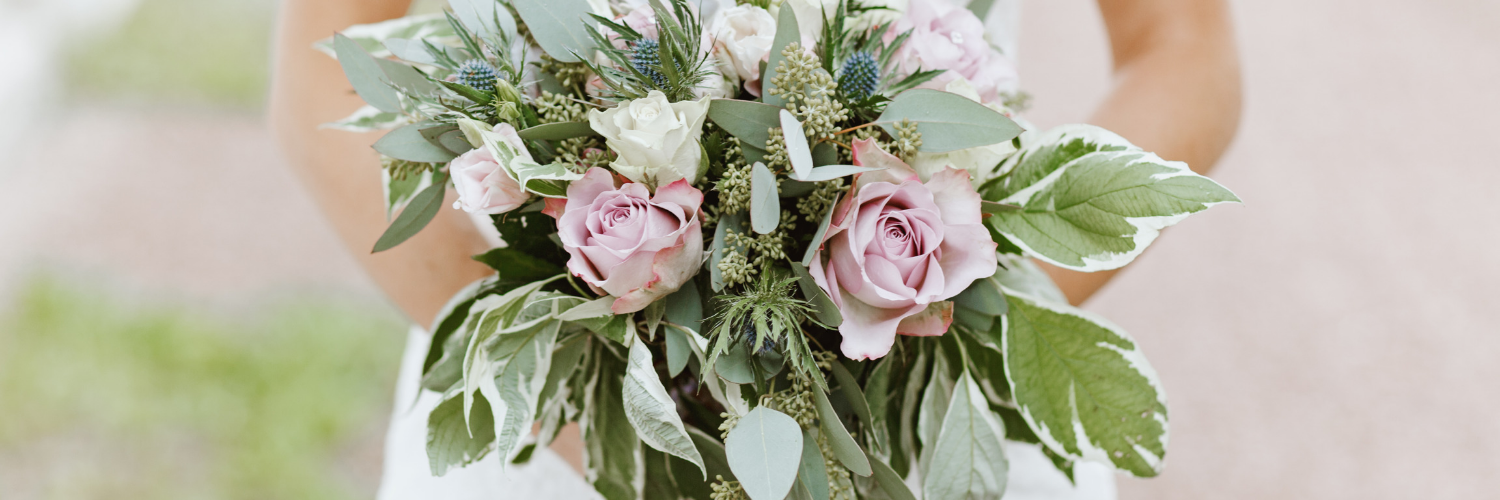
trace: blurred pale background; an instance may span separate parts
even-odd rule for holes
[[[370,498],[379,472],[380,445],[404,326],[342,250],[276,154],[261,117],[273,0],[0,0],[0,231],[0,498]],[[1500,206],[1492,201],[1500,170],[1492,150],[1500,134],[1500,2],[1482,0],[1260,1],[1235,3],[1246,78],[1246,109],[1239,139],[1213,175],[1247,201],[1186,220],[1089,305],[1137,335],[1168,386],[1174,430],[1166,474],[1153,480],[1121,480],[1121,498],[1482,498],[1500,487],[1500,285]],[[1082,121],[1107,86],[1109,59],[1102,26],[1091,0],[1036,0],[1026,4],[1021,61],[1026,88],[1036,95],[1030,118],[1042,126]]]

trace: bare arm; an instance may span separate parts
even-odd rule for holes
[[[337,61],[311,48],[312,43],[354,24],[374,22],[404,16],[411,0],[303,0],[284,2],[277,26],[274,71],[270,108],[271,123],[285,155],[344,242],[370,276],[405,314],[419,325],[428,325],[450,296],[469,283],[493,272],[468,257],[487,250],[484,240],[462,212],[444,209],[421,233],[392,250],[371,255],[370,248],[387,227],[379,171],[379,157],[370,147],[379,134],[357,134],[334,130],[319,130],[317,125],[343,118],[363,104],[352,91]]]
[[[1193,170],[1205,174],[1226,150],[1238,127],[1241,105],[1240,71],[1228,5],[1224,0],[1097,0],[1109,33],[1114,63],[1114,86],[1089,122],[1115,132],[1139,146],[1166,159],[1187,162]],[[1084,302],[1119,272],[1081,273],[1043,265],[1074,305]]]

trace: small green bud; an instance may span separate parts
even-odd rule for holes
[[[517,104],[523,104],[524,102],[521,96],[515,87],[509,81],[502,79],[497,79],[495,85],[495,93],[498,100],[504,101]]]
[[[508,122],[513,122],[521,117],[521,111],[515,102],[501,101],[497,100],[495,104],[496,112],[497,116],[502,120]]]

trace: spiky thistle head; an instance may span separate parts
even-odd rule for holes
[[[874,94],[877,89],[880,78],[880,68],[874,56],[869,51],[858,51],[851,55],[844,63],[839,75],[839,85],[850,99],[854,101],[862,100]]]
[[[456,74],[459,83],[482,91],[493,91],[498,76],[493,66],[481,59],[470,59],[460,66]]]
[[[634,43],[631,59],[632,64],[637,71],[648,77],[658,86],[664,86],[668,83],[666,77],[657,69],[660,65],[660,44],[656,39],[643,38]]]

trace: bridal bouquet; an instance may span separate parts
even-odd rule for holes
[[[1010,60],[986,40],[980,15],[942,0],[450,0],[451,11],[353,27],[323,43],[368,106],[329,126],[350,130],[393,129],[378,141],[392,223],[373,250],[399,245],[449,206],[491,219],[505,245],[474,257],[497,272],[462,291],[436,320],[421,384],[444,399],[430,414],[427,452],[435,475],[495,453],[506,463],[523,463],[570,421],[582,428],[586,478],[606,499],[869,498],[1001,498],[1008,478],[1004,439],[1037,444],[1069,477],[1077,461],[1098,462],[1139,477],[1159,473],[1169,436],[1165,393],[1138,345],[1118,327],[1070,305],[1032,259],[1083,272],[1117,269],[1137,257],[1165,227],[1215,204],[1238,201],[1230,190],[1105,131],[1085,124],[1031,131],[1012,112],[1020,99]]]

